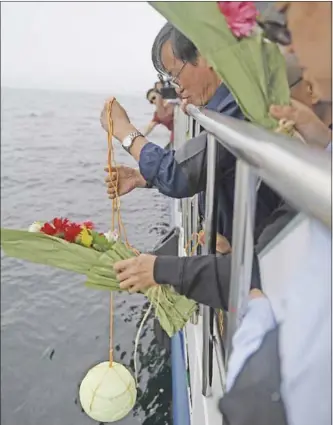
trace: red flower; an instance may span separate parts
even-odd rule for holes
[[[224,15],[229,28],[235,37],[239,38],[245,36],[249,36],[253,29],[256,24],[256,17],[258,16],[258,12],[255,7],[254,2],[248,1],[242,1],[236,2],[230,1],[232,2],[217,2],[220,12]]]
[[[66,228],[64,234],[64,239],[69,242],[75,242],[76,238],[80,233],[82,231],[82,227],[78,224],[74,223],[70,223]]]
[[[86,228],[91,230],[94,229],[94,225],[93,222],[89,221],[87,221],[83,223],[83,226],[87,227]]]
[[[65,219],[59,218],[54,218],[52,222],[52,223],[54,227],[57,231],[56,233],[64,233],[69,223],[69,221],[66,217]]]
[[[54,236],[57,232],[57,231],[54,226],[53,226],[49,223],[45,223],[41,229],[41,233],[42,232],[48,235]]]
[[[51,223],[45,223],[43,227],[41,228],[41,232],[45,233],[46,234],[54,236],[63,235],[68,225],[69,221],[68,219],[56,218],[54,218]]]
[[[92,230],[94,226],[91,221],[84,222],[83,225],[78,224],[70,221],[66,218],[55,218],[49,223],[45,223],[41,229],[41,232],[45,233],[45,234],[62,238],[69,242],[75,242],[77,237],[80,233],[84,226],[88,229]]]

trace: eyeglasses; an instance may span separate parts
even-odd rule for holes
[[[150,104],[153,104],[155,101],[156,100],[156,96],[153,97],[149,99]]]
[[[291,89],[297,85],[302,81],[304,80],[302,79],[304,78],[300,77],[288,87],[290,88],[288,89]]]
[[[189,62],[185,61],[176,76],[171,76],[170,84],[175,88],[180,88],[179,78],[183,70],[187,64]]]

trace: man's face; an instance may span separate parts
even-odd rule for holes
[[[187,100],[187,102],[197,106],[201,106],[206,105],[213,96],[220,83],[220,82],[216,74],[213,70],[201,56],[199,56],[196,65],[176,59],[173,53],[170,41],[168,41],[162,46],[161,56],[162,62],[169,75],[174,78],[174,82],[178,84],[180,88],[176,88],[177,93],[182,100]]]
[[[153,104],[154,106],[156,103],[157,98],[158,94],[154,91],[151,91],[149,94],[148,99],[149,103]]]
[[[286,13],[287,24],[292,36],[292,46],[295,53],[301,66],[304,70],[304,79],[311,83],[313,94],[319,100],[331,101],[332,73],[332,55],[331,44],[332,40],[331,13],[331,2],[324,1],[312,2],[297,2],[281,2],[278,7]]]

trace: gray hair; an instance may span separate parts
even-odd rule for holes
[[[274,1],[267,1],[269,2],[261,1],[257,2],[254,2],[255,5],[258,11],[260,12],[262,21],[266,21],[275,22],[279,24],[284,25],[286,24],[286,21],[284,13],[281,13],[276,7],[278,2]]]
[[[167,22],[162,28],[155,38],[152,48],[152,60],[154,67],[158,72],[168,76],[168,72],[165,68],[162,62],[161,57],[161,52],[163,47],[166,42],[170,40],[173,53],[176,58],[184,62],[189,62],[194,65],[196,64],[199,53],[195,45],[186,37],[171,24]]]

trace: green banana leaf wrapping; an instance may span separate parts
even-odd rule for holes
[[[206,1],[192,2],[147,2],[195,44],[201,54],[215,70],[229,89],[237,102],[246,118],[268,129],[274,129],[278,127],[278,122],[269,115],[269,108],[271,104],[285,105],[290,103],[290,93],[287,78],[285,61],[277,45],[264,39],[261,33],[239,39],[234,36],[228,27],[225,19],[218,7],[217,2]]]
[[[70,243],[62,239],[44,234],[20,230],[5,229],[1,228],[1,246],[7,256],[13,257],[78,273],[87,276],[86,286],[96,289],[105,289],[111,291],[121,291],[112,265],[117,261],[134,257],[134,253],[121,242],[114,242],[108,251],[100,252],[92,248],[88,248],[75,243]],[[171,286],[158,285],[147,290],[145,294],[155,307],[156,315],[167,334],[171,336],[184,327],[196,308],[196,303],[176,293]]]

